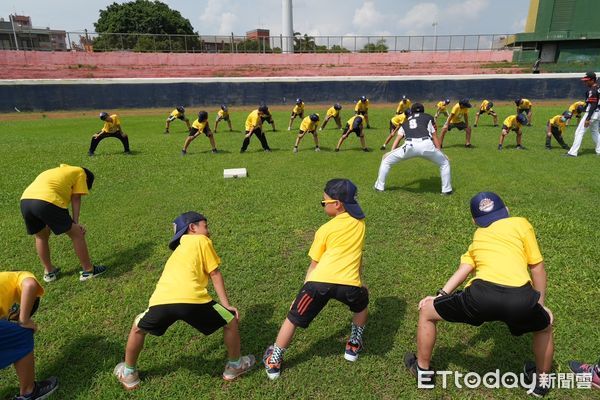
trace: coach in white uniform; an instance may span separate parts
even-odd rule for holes
[[[600,88],[598,85],[596,75],[594,72],[587,72],[585,77],[581,79],[588,88],[586,95],[586,110],[584,114],[581,118],[578,126],[575,132],[573,143],[568,153],[564,154],[567,156],[576,157],[582,142],[583,137],[588,128],[591,128],[591,132],[592,138],[595,143],[595,151],[597,155],[600,155],[600,131],[599,133],[600,115],[599,101],[600,95]]]
[[[442,184],[442,195],[448,195],[452,194],[450,164],[448,159],[440,149],[440,143],[436,131],[434,119],[431,115],[424,113],[424,106],[419,103],[414,103],[411,108],[412,115],[406,119],[399,129],[395,140],[392,147],[392,151],[384,155],[380,165],[378,177],[374,187],[378,191],[384,191],[386,178],[392,165],[404,160],[416,157],[424,158],[438,165],[439,165]],[[404,136],[406,138],[405,143],[402,147],[397,148],[400,141]]]

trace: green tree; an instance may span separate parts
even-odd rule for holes
[[[314,39],[315,38],[306,34],[303,35],[299,32],[294,32],[294,52],[310,52],[315,51],[316,44]]]
[[[168,5],[158,1],[137,0],[121,4],[115,3],[111,4],[104,10],[100,10],[100,17],[94,25],[96,32],[100,34],[94,41],[94,49],[98,51],[119,49],[141,51],[201,51],[201,43],[189,20],[183,17],[178,11],[170,9]],[[151,34],[159,36],[144,36],[138,34]]]
[[[329,52],[334,53],[348,53],[351,51],[346,48],[339,45],[333,45],[329,50]]]
[[[376,52],[380,53],[384,53],[388,52],[388,48],[386,44],[384,39],[380,39],[375,43],[370,43],[366,44],[362,50],[360,50],[360,52],[367,53]]]

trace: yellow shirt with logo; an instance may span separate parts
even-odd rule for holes
[[[47,170],[38,175],[34,181],[26,188],[20,199],[29,199],[42,200],[53,204],[59,207],[66,209],[70,203],[72,194],[86,195],[89,193],[87,188],[86,175],[83,168],[61,164],[60,167]]]
[[[31,272],[19,272],[0,272],[0,319],[7,319],[10,308],[16,303],[20,303],[22,291],[22,283],[24,279],[31,278],[37,280]],[[37,293],[37,297],[41,297],[44,293],[44,289],[40,286]]]
[[[549,120],[550,125],[551,125],[560,129],[561,134],[566,127],[566,121],[563,122],[562,119],[562,115],[560,114],[558,115],[556,115]]]
[[[217,268],[221,261],[214,248],[211,240],[203,235],[194,235],[186,234],[181,237],[180,244],[171,255],[165,265],[163,272],[149,301],[149,306],[180,303],[189,304],[202,304],[213,301],[207,290],[209,274]]]
[[[176,109],[175,109],[171,112],[170,116],[174,118],[179,118],[183,116],[185,114],[183,113],[182,113]]]
[[[532,102],[527,99],[522,99],[518,107],[519,110],[530,110],[532,106]]]
[[[245,131],[249,131],[253,130],[256,126],[260,126],[262,122],[262,121],[259,115],[259,111],[258,110],[254,110],[249,114],[245,123]]]
[[[402,114],[397,115],[392,118],[391,119],[390,121],[394,127],[398,127],[399,125],[403,124],[406,119],[406,115],[402,113]]]
[[[451,111],[451,116],[450,123],[455,123],[466,122],[466,118],[468,115],[468,108],[464,108],[460,107],[459,103],[456,103],[453,107]]]
[[[319,120],[315,122],[311,120],[309,116],[306,116],[302,121],[299,130],[305,132],[314,132],[317,128],[319,124]]]
[[[517,117],[517,115],[510,115],[503,121],[503,125],[507,127],[508,127],[509,130],[519,130],[522,126],[522,124],[518,122]]]
[[[335,118],[339,117],[339,111],[341,111],[334,108],[335,107],[331,107],[327,110],[326,117],[331,117]]]
[[[474,267],[474,276],[464,287],[468,287],[475,279],[479,279],[496,284],[513,287],[520,287],[531,281],[528,265],[534,265],[543,261],[533,227],[525,218],[517,217],[511,217],[498,220],[485,228],[481,227],[476,230],[473,240],[466,253],[462,255],[460,262]]]
[[[114,133],[120,130],[120,120],[117,114],[112,114],[114,115],[110,115],[110,117],[112,121],[111,122],[105,121],[102,130],[102,132],[109,133]]]
[[[229,112],[224,110],[220,109],[217,113],[218,118],[223,119],[228,119],[229,117]]]
[[[402,113],[408,109],[410,109],[412,104],[411,100],[407,99],[405,100],[401,100],[398,104],[396,111],[397,115],[398,114]]]
[[[581,115],[581,113],[577,111],[577,108],[581,106],[583,106],[585,111],[586,104],[587,106],[586,102],[582,101],[577,101],[569,106],[568,111],[574,115],[572,116],[576,116]]]
[[[441,112],[445,112],[446,111],[447,103],[446,105],[445,101],[439,101],[437,104],[437,111]]]
[[[302,101],[300,104],[296,104],[293,109],[292,112],[296,114],[302,114],[304,111],[304,104]]]
[[[208,121],[208,119],[201,122],[197,119],[192,123],[192,128],[200,132],[204,132],[207,127]]]
[[[367,112],[368,110],[369,105],[369,101],[368,99],[364,101],[364,102],[360,100],[356,103],[355,108],[355,112]]]
[[[307,281],[339,284],[353,286],[361,286],[360,273],[365,236],[365,221],[356,219],[345,212],[338,215],[319,228],[315,234],[314,240],[309,252],[310,258],[318,263],[308,276]]]

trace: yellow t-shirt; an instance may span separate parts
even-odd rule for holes
[[[319,228],[315,234],[314,240],[309,252],[311,259],[319,263],[307,278],[307,281],[330,283],[361,287],[360,272],[365,235],[365,221],[356,219],[345,212],[335,217]]]
[[[21,286],[23,281],[27,278],[32,278],[37,280],[31,272],[23,272],[0,272],[0,319],[5,319],[8,317],[8,313],[13,304],[20,303],[21,299],[22,290]],[[37,297],[41,297],[44,293],[44,289],[40,286],[37,293]]]
[[[192,128],[195,129],[200,132],[204,132],[204,131],[206,128],[208,123],[208,119],[202,122],[198,122],[200,121],[197,119],[192,123]]]
[[[222,119],[228,119],[229,117],[229,112],[221,109],[217,112],[218,117]]]
[[[488,113],[492,111],[493,108],[491,106],[489,110],[487,108],[490,102],[487,100],[483,100],[480,106],[480,110],[479,108],[480,113],[488,112]]]
[[[319,124],[319,120],[315,122],[310,119],[310,116],[306,116],[302,121],[299,130],[305,132],[314,132],[317,128]]]
[[[402,114],[397,115],[392,118],[391,119],[390,121],[394,127],[398,127],[399,125],[403,124],[406,118],[406,116],[403,112]]]
[[[532,105],[532,103],[527,99],[521,99],[521,102],[518,107],[519,110],[527,110],[531,109]]]
[[[510,217],[498,220],[485,228],[480,227],[475,231],[472,243],[465,254],[461,256],[461,263],[468,264],[474,267],[474,276],[464,287],[468,287],[475,279],[479,279],[496,284],[513,287],[520,287],[531,281],[528,265],[534,265],[543,261],[533,227],[525,218],[517,217]]]
[[[296,114],[302,114],[304,111],[304,104],[302,101],[300,104],[296,104],[293,109],[292,112]]]
[[[368,110],[369,105],[369,101],[368,99],[364,102],[363,103],[360,99],[356,104],[355,107],[355,112],[367,112]]]
[[[441,112],[442,112],[446,111],[447,103],[446,105],[445,101],[439,101],[437,104],[437,110]]]
[[[176,109],[175,109],[171,112],[170,116],[174,118],[178,118],[184,115],[185,114],[180,112]]]
[[[581,114],[582,113],[577,112],[577,108],[581,106],[583,106],[585,111],[586,103],[587,102],[582,101],[578,101],[570,105],[568,111],[574,115],[572,116],[577,116]]]
[[[83,168],[61,164],[59,167],[47,170],[38,175],[34,181],[26,188],[20,199],[33,199],[46,201],[62,208],[66,209],[71,201],[71,194],[87,195],[89,193],[87,188],[86,175]]]
[[[364,123],[364,119],[362,116],[358,115],[353,115],[347,122],[347,123],[351,129],[354,129],[355,119],[360,118],[361,120],[360,124],[358,125],[357,129],[361,127]]]
[[[557,115],[556,115],[549,120],[550,125],[557,127],[560,131],[562,134],[563,129],[566,128],[566,121],[564,122],[561,120],[562,116],[561,114]]]
[[[341,111],[334,108],[335,107],[331,107],[327,110],[326,117],[330,117],[337,118],[339,115],[339,111]]]
[[[250,131],[254,129],[257,126],[261,125],[262,121],[259,115],[259,111],[258,110],[254,110],[249,114],[245,123],[245,129],[246,131]]]
[[[503,125],[509,128],[509,129],[516,130],[520,129],[522,126],[522,124],[518,122],[517,117],[517,115],[510,115],[503,121]]]
[[[207,236],[186,234],[181,237],[179,245],[168,259],[154,292],[149,301],[149,306],[180,303],[189,304],[202,304],[210,302],[212,299],[207,290],[209,274],[218,267],[221,261],[214,248],[211,240]]]
[[[450,123],[455,123],[466,122],[466,118],[468,115],[468,108],[464,108],[460,107],[459,103],[456,103],[453,107],[451,111],[451,116]]]
[[[398,104],[396,111],[397,115],[398,114],[402,113],[408,109],[410,109],[412,104],[411,100],[407,99],[405,100],[401,100]]]
[[[120,129],[120,120],[117,114],[112,114],[114,115],[110,115],[112,122],[105,121],[102,130],[102,132],[109,133],[114,133]]]

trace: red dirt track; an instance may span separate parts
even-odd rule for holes
[[[106,53],[16,51],[0,51],[0,79],[60,79],[97,78],[242,77],[309,76],[443,75],[485,74],[494,73],[519,73],[520,69],[508,67],[502,68],[490,67],[490,64],[504,63],[512,61],[512,51],[375,53],[315,54],[209,54],[147,53],[114,52]]]

